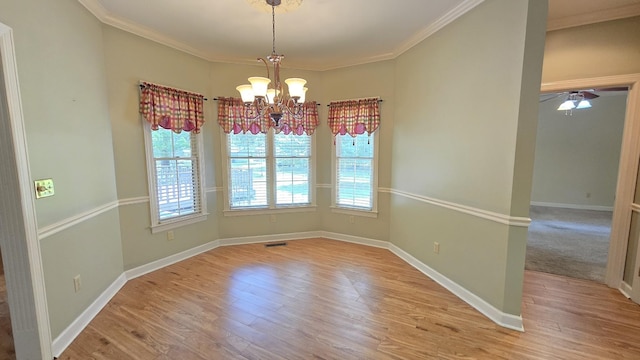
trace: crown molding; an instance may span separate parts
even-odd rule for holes
[[[103,23],[186,53],[208,61],[226,63],[255,65],[255,61],[226,57],[192,47],[174,38],[161,34],[150,28],[142,26],[131,21],[115,15],[109,11],[97,0],[78,0],[84,7]],[[483,2],[485,0],[465,0],[459,5],[452,9],[433,23],[404,42],[391,52],[357,59],[349,62],[337,62],[315,66],[307,64],[290,64],[289,68],[314,71],[324,71],[394,59]]]
[[[171,37],[163,35],[150,28],[137,24],[129,20],[114,15],[101,5],[98,0],[77,0],[99,20],[103,23],[158,43],[206,60],[212,61],[212,54],[199,50]],[[215,60],[225,62],[236,62],[232,60]]]
[[[432,35],[482,3],[485,0],[465,0],[459,5],[455,7],[427,27],[404,42],[393,51],[393,58],[397,57]]]
[[[109,14],[108,12],[102,5],[98,0],[78,0],[80,4],[81,4],[98,19],[103,22],[105,22],[105,20]]]
[[[547,23],[547,31],[551,31],[563,29],[585,25],[615,20],[637,16],[640,16],[640,3],[610,9],[600,10],[600,11],[553,19],[549,19]]]

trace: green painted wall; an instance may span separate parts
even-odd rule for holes
[[[32,178],[54,178],[55,196],[35,201],[39,228],[52,225],[82,213],[117,201],[111,128],[110,124],[101,23],[78,2],[70,0],[41,1],[31,0],[0,0],[0,21],[13,29],[19,78],[31,169]],[[123,267],[117,208],[41,240],[41,245],[51,329],[54,339],[65,328],[122,273]],[[76,294],[73,287],[74,275],[81,275],[84,287]]]
[[[384,101],[380,104],[381,124],[375,136],[378,143],[378,187],[384,189],[389,189],[391,185],[391,146],[394,129],[395,61],[383,61],[327,71],[322,74],[322,82],[323,86],[322,101],[324,113],[322,117],[323,125],[318,134],[318,146],[322,155],[317,164],[319,183],[329,185],[333,184],[332,173],[332,159],[334,147],[334,139],[326,123],[326,105],[335,100],[353,99],[371,97],[379,97]],[[331,208],[332,192],[330,187],[319,189],[323,201],[320,207],[321,223],[321,229],[326,231],[387,241],[389,237],[389,201],[390,197],[388,192],[378,192],[378,213],[376,218],[354,215],[354,222],[350,223],[350,215],[333,212]]]
[[[537,114],[537,104],[546,19],[546,2],[493,0],[485,2],[396,59],[396,84],[392,166],[392,188],[422,196],[451,202],[506,215],[527,217]],[[393,195],[391,201],[391,241],[418,259],[474,293],[500,310],[516,315],[520,314],[520,307],[526,231],[422,202]],[[432,252],[434,240],[440,243],[440,255]]]
[[[64,330],[73,321],[123,272],[122,263],[122,251],[118,243],[114,247],[114,240],[119,238],[119,227],[113,224],[118,224],[119,218],[118,209],[113,209],[101,215],[82,222],[65,231],[53,235],[45,239],[41,245],[51,328],[54,338]],[[81,275],[82,286],[79,292],[75,293],[73,279],[77,275]]]
[[[111,124],[113,136],[117,191],[120,200],[148,197],[149,193],[146,163],[143,126],[147,126],[138,114],[139,81],[147,81],[200,93],[210,96],[211,88],[210,74],[211,70],[209,62],[173,49],[114,28],[104,24],[103,31],[109,105],[111,112]],[[176,238],[170,242],[165,233],[151,234],[149,202],[120,206],[121,235],[124,264],[125,269],[130,269],[217,239],[216,191],[207,191],[207,208],[211,214],[206,221],[173,230]],[[204,158],[205,169],[205,189],[215,188],[215,166],[213,166],[211,141],[212,131],[217,125],[212,121],[213,107],[212,101],[207,101],[205,108],[205,124],[201,132],[206,151]]]
[[[566,99],[566,95],[541,103],[538,125],[532,195],[532,202],[566,204],[584,206],[598,206],[613,207],[617,182],[623,128],[626,110],[626,93],[613,96],[605,96],[592,100],[593,108],[573,111],[571,115],[565,115],[565,111],[558,111],[557,107]]]

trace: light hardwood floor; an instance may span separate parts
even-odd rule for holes
[[[523,303],[524,333],[501,328],[387,250],[322,239],[288,241],[288,246],[267,248],[262,244],[222,247],[146,275],[128,282],[62,355],[61,359],[455,359],[640,359],[640,307],[627,300],[617,291],[597,283],[526,271]]]

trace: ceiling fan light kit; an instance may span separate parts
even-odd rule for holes
[[[594,99],[600,96],[593,93],[582,91],[576,91],[569,93],[566,99],[557,109],[559,111],[565,111],[565,115],[572,115],[572,111],[575,109],[587,109],[593,107],[588,99]]]
[[[302,117],[302,108],[305,101],[305,95],[308,88],[304,87],[307,81],[301,78],[289,78],[284,81],[288,88],[286,93],[284,87],[280,79],[280,65],[285,55],[277,54],[275,48],[275,8],[281,4],[281,0],[263,0],[267,5],[271,7],[272,19],[272,53],[268,56],[266,61],[263,57],[257,59],[265,64],[267,72],[267,77],[251,77],[247,80],[251,83],[238,86],[236,88],[240,94],[245,107],[245,118],[255,120],[268,115],[278,128],[279,122],[286,112],[287,113],[297,119]],[[269,62],[273,68],[273,78],[271,78]]]

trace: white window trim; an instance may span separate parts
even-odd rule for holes
[[[203,157],[204,151],[202,133],[196,134],[198,157],[199,187],[200,203],[200,213],[191,214],[172,218],[160,221],[159,217],[157,193],[157,178],[153,153],[153,148],[151,132],[152,131],[148,122],[142,119],[143,124],[147,170],[151,223],[150,229],[152,234],[158,233],[183,226],[190,225],[207,219],[207,214],[206,198],[204,184],[204,164]],[[166,129],[156,130],[161,131]]]
[[[230,167],[227,138],[227,134],[221,131],[221,147],[222,161],[225,165],[222,172],[223,178],[223,193],[224,203],[223,216],[246,216],[285,213],[302,212],[315,212],[317,207],[316,202],[316,187],[315,183],[316,159],[316,155],[315,134],[311,135],[309,186],[309,204],[299,205],[275,205],[275,164],[273,150],[273,142],[274,130],[270,129],[267,134],[266,165],[270,172],[268,183],[268,205],[261,207],[230,208],[230,202],[229,177]],[[296,136],[310,136],[308,135],[293,135]]]
[[[336,213],[348,215],[377,218],[378,214],[378,172],[379,150],[379,141],[378,130],[369,136],[374,138],[373,176],[372,193],[372,209],[370,210],[346,206],[341,206],[336,203],[337,187],[337,173],[336,168],[337,164],[336,149],[337,144],[332,144],[332,151],[331,155],[332,161],[332,165],[331,204],[330,208],[332,213]],[[359,136],[367,136],[366,134],[358,135]]]
[[[225,210],[223,212],[224,216],[232,217],[237,216],[264,215],[276,214],[281,213],[289,213],[312,212],[317,212],[317,206],[313,205],[306,205],[304,206],[291,206],[275,208],[276,209],[268,208],[244,208]]]

